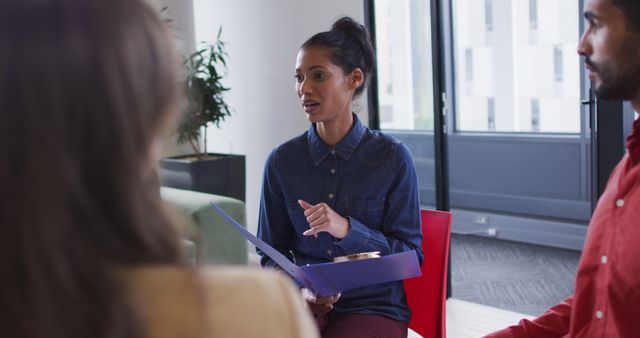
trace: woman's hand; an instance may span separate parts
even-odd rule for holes
[[[313,314],[320,316],[325,315],[333,309],[333,305],[340,299],[341,294],[339,294],[323,297],[318,297],[314,295],[307,288],[302,288],[301,291],[307,305],[310,309]]]
[[[299,205],[303,208],[306,219],[311,228],[303,233],[304,236],[317,236],[318,233],[323,232],[327,232],[337,239],[343,239],[348,233],[350,229],[350,225],[347,218],[343,217],[337,213],[325,203],[321,203],[314,205],[312,205],[302,200],[298,200]]]

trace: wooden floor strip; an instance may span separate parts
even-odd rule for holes
[[[446,319],[447,335],[448,338],[475,338],[482,337],[487,334],[507,327],[515,324],[523,318],[532,319],[532,316],[465,301],[451,298],[447,302],[446,309],[447,315]]]

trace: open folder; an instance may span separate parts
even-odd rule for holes
[[[301,284],[318,296],[325,296],[337,294],[355,288],[381,283],[411,278],[420,276],[421,272],[416,253],[412,250],[380,257],[361,260],[353,260],[342,262],[321,263],[303,266],[297,266],[281,253],[260,239],[253,235],[216,205],[211,203],[212,207],[247,239],[279,265],[285,271]]]

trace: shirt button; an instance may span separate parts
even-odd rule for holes
[[[328,195],[329,199],[333,199],[334,197],[334,195],[335,194],[331,193]]]
[[[623,207],[625,202],[624,201],[623,199],[618,199],[617,201],[616,199],[616,203],[615,201],[617,207]]]
[[[330,168],[330,173],[333,174],[337,173],[336,172],[336,171],[333,167],[331,170]]]
[[[335,149],[332,149],[331,152],[331,154],[335,155],[336,152]]]
[[[596,316],[598,319],[602,319],[604,317],[604,313],[601,311],[596,311]]]
[[[601,258],[601,262],[602,264],[606,264],[608,260],[607,256],[605,255],[604,254]]]
[[[332,251],[331,250],[327,250],[327,253],[330,257],[332,255]]]

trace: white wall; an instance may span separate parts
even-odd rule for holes
[[[267,156],[277,145],[301,133],[309,127],[294,90],[294,73],[295,59],[299,46],[314,33],[328,30],[335,20],[345,14],[364,24],[363,2],[359,0],[272,0],[266,1],[244,0],[193,0],[194,4],[196,42],[215,39],[218,27],[223,26],[222,38],[228,43],[229,61],[229,74],[225,84],[231,88],[226,100],[234,110],[233,115],[221,124],[221,129],[209,128],[208,137],[208,151],[246,154],[247,173],[246,184],[247,217],[249,230],[256,231],[263,166]],[[361,100],[356,110],[366,123],[366,102]],[[361,98],[366,98],[366,92]]]
[[[195,34],[193,6],[193,0],[146,0],[150,5],[159,12],[166,6],[166,10],[160,14],[163,19],[172,21],[167,24],[171,27],[170,30],[174,38],[174,43],[178,53],[179,60],[181,60],[192,51],[195,49]],[[192,153],[192,151],[188,144],[178,145],[175,137],[172,133],[164,143],[163,148],[162,156],[172,156]]]

